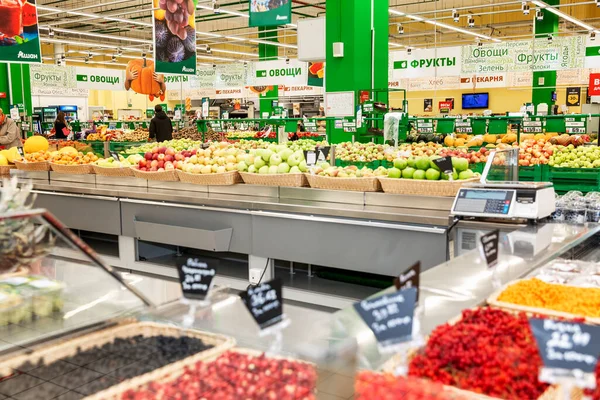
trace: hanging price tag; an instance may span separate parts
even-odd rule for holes
[[[17,147],[17,149],[18,153],[22,156],[20,157],[24,157],[25,156],[24,151],[22,147]]]
[[[196,258],[188,258],[185,264],[178,266],[178,272],[183,295],[186,299],[203,300],[206,298],[211,287],[211,283],[216,275],[218,262],[214,260],[206,261],[202,261]]]
[[[416,301],[418,301],[419,295],[419,288],[421,268],[421,263],[417,262],[408,270],[398,276],[394,280],[394,284],[397,290],[402,290],[410,288],[417,288]]]
[[[304,154],[306,162],[307,167],[310,167],[315,165],[317,161],[317,153],[314,151],[304,151]]]
[[[282,283],[280,277],[273,280],[248,289],[247,291],[240,293],[240,297],[261,329],[267,328],[281,322],[283,318]]]
[[[116,161],[120,161],[120,157],[118,153],[118,152],[112,150],[110,151],[109,152],[110,156]]]
[[[453,171],[452,158],[450,157],[443,157],[439,158],[433,159],[434,164],[439,168],[441,172],[446,174],[450,176],[452,176]]]
[[[592,389],[596,388],[595,370],[600,352],[600,327],[573,322],[533,318],[529,320],[532,332],[536,340],[539,352],[542,358],[543,366],[540,372],[540,381],[550,383],[569,382],[578,387]]]
[[[487,261],[488,268],[494,268],[497,264],[498,260],[499,242],[499,230],[495,230],[485,235],[480,238],[481,244],[482,257]]]
[[[323,147],[319,147],[316,149],[317,153],[317,161],[320,162],[326,162],[331,149],[331,147],[330,146],[327,146]]]
[[[381,347],[394,346],[402,342],[411,340],[412,336],[414,311],[416,300],[417,288],[410,288],[390,294],[385,294],[358,302],[353,305],[355,309],[363,320],[373,332]]]

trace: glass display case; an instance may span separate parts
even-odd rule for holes
[[[349,399],[354,393],[354,372],[361,370],[380,370],[391,362],[396,363],[396,371],[406,366],[405,348],[398,347],[389,352],[380,348],[371,330],[352,307],[333,313],[323,312],[286,303],[284,309],[289,326],[267,332],[260,330],[236,292],[226,287],[213,287],[207,301],[198,304],[182,298],[178,283],[119,272],[108,266],[88,246],[45,210],[10,211],[0,200],[0,266],[3,270],[0,288],[0,368],[10,383],[22,374],[37,384],[27,389],[0,382],[0,394],[9,395],[14,390],[54,390],[61,393],[69,389],[75,398],[103,399],[118,398],[131,387],[131,378],[136,377],[135,390],[150,390],[149,376],[168,376],[160,382],[176,381],[181,375],[191,373],[182,366],[201,368],[199,374],[211,374],[201,366],[220,356],[223,364],[233,363],[238,370],[249,359],[238,357],[261,357],[264,351],[269,362],[278,363],[289,360],[288,368],[297,376],[306,376],[292,397],[297,399],[304,390],[317,390],[330,395]],[[420,274],[420,296],[415,314],[412,346],[422,345],[426,337],[438,326],[458,316],[463,310],[484,305],[489,296],[508,282],[527,276],[556,258],[577,259],[596,262],[600,259],[600,227],[595,224],[548,223],[533,225],[501,236],[498,265],[490,270],[478,248]],[[57,246],[69,246],[85,255],[87,262],[73,261],[52,254]],[[67,374],[76,375],[88,370],[82,380],[95,378],[77,388],[64,387]],[[74,368],[72,364],[87,356],[97,360]],[[396,289],[390,288],[378,294],[389,293]],[[296,360],[308,361],[315,364],[305,364]]]

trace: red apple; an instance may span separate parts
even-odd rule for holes
[[[153,155],[151,152],[146,152],[144,156],[145,159],[147,160],[151,160]]]
[[[157,168],[159,161],[157,160],[153,160],[150,165],[151,168]]]
[[[151,167],[149,171],[154,172],[156,172],[157,171],[157,167]]]
[[[175,159],[173,155],[165,155],[164,159],[166,163],[167,162],[171,162],[175,160],[173,159]]]
[[[138,167],[146,167],[147,165],[147,159],[144,159],[140,160],[138,165],[140,166]]]
[[[159,153],[161,154],[158,154],[157,158],[159,161],[163,161],[165,159],[165,155],[163,153]]]
[[[155,153],[154,155],[153,153],[152,160],[158,160],[158,153]]]
[[[169,155],[174,156],[176,152],[175,151],[173,148],[167,148],[166,152],[165,150],[165,155]]]
[[[158,147],[154,147],[156,148],[153,148],[151,152],[155,154],[159,153],[158,152]]]
[[[165,153],[167,149],[167,148],[163,146],[158,148],[158,152],[162,154],[166,154]]]
[[[159,160],[158,162],[157,160],[157,167],[159,168],[163,168],[165,163],[164,162],[163,160]]]

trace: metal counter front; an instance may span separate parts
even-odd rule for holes
[[[110,235],[118,237],[118,250],[112,254],[103,254],[108,263],[125,270],[171,278],[177,277],[175,268],[148,263],[139,257],[139,242],[185,247],[217,253],[234,253],[248,256],[248,271],[244,272],[244,279],[225,279],[219,283],[238,289],[246,288],[251,269],[263,269],[272,259],[395,277],[419,260],[424,270],[445,262],[450,254],[457,252],[449,248],[449,213],[453,198],[397,195],[390,194],[324,190],[308,188],[284,188],[248,185],[220,186],[191,185],[180,182],[155,182],[132,178],[105,178],[98,176],[88,176],[86,181],[68,182],[54,173],[31,173],[23,176],[20,171],[20,178],[32,179],[37,196],[36,207],[48,209],[71,229]],[[320,299],[308,296],[306,290],[297,292],[293,299],[342,308],[358,298],[360,294],[325,296]],[[60,256],[70,257],[69,252],[58,252]],[[505,228],[510,231],[519,227],[511,225]]]

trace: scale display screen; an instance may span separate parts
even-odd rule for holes
[[[453,212],[456,214],[466,214],[470,215],[479,214],[504,215],[508,215],[514,195],[514,190],[496,190],[474,189],[460,189],[459,193],[455,201]]]

